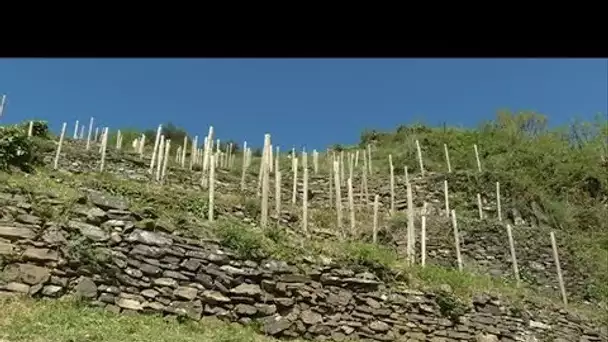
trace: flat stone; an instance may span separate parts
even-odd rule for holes
[[[97,292],[98,290],[96,285],[92,279],[87,277],[81,277],[80,280],[75,288],[77,295],[87,298],[94,298],[97,296]]]
[[[50,297],[57,297],[58,295],[63,289],[61,286],[53,285],[46,285],[48,286],[44,286],[42,290],[42,295]]]
[[[112,209],[117,210],[127,210],[129,206],[127,201],[123,197],[114,196],[96,191],[90,191],[88,195],[89,201],[100,208],[104,210],[108,210]]]
[[[476,338],[475,341],[478,342],[499,342],[499,340],[497,336],[492,334],[480,334],[475,337]]]
[[[59,261],[59,255],[57,251],[54,251],[47,248],[35,248],[31,247],[27,248],[23,254],[23,257],[30,260],[43,261]]]
[[[258,309],[254,306],[245,304],[239,304],[234,309],[236,314],[243,316],[251,316],[256,314]]]
[[[162,269],[159,267],[145,263],[141,263],[140,267],[139,265],[139,270],[141,270],[143,274],[151,276],[157,276],[161,274],[162,274]]]
[[[278,318],[273,318],[265,321],[263,326],[263,330],[265,334],[273,336],[278,334],[290,328],[293,323],[285,318],[283,317],[276,317]]]
[[[390,330],[390,326],[386,323],[381,321],[375,321],[371,323],[370,322],[369,328],[377,332],[385,332],[389,330]]]
[[[323,321],[323,317],[319,313],[309,310],[305,310],[300,314],[300,318],[305,324],[312,325],[317,324]]]
[[[148,289],[141,291],[141,295],[144,297],[148,298],[153,299],[160,294],[159,293],[159,292],[153,289]]]
[[[63,245],[67,243],[67,240],[64,235],[62,231],[56,228],[52,228],[44,231],[42,235],[42,240],[46,243],[50,245]]]
[[[15,218],[17,222],[34,225],[39,225],[43,222],[42,221],[39,217],[27,214],[20,214]]]
[[[30,286],[25,284],[13,282],[11,282],[5,285],[5,289],[8,291],[27,294],[30,290]]]
[[[253,284],[242,284],[232,289],[230,292],[237,295],[252,296],[259,296],[262,292],[261,287],[260,289],[259,285]]]
[[[24,283],[30,285],[45,284],[50,278],[50,270],[46,268],[33,265],[29,264],[20,264],[12,266],[15,267],[7,272],[12,273],[14,272],[13,277],[15,280],[19,280]],[[5,274],[7,271],[5,268]]]
[[[15,246],[9,243],[5,243],[0,241],[0,255],[10,255],[14,254],[15,250]]]
[[[6,238],[10,240],[29,239],[34,239],[36,235],[32,229],[23,227],[0,226],[0,237]]]
[[[188,300],[192,300],[196,298],[198,291],[196,288],[188,287],[183,287],[179,286],[174,292],[174,294],[176,297]]]
[[[163,272],[163,277],[166,278],[171,278],[181,280],[188,280],[189,278],[178,272],[173,271],[169,270],[167,270]]]
[[[169,287],[173,288],[177,288],[178,287],[178,283],[175,279],[167,278],[158,278],[153,281],[154,285],[161,286]]]
[[[164,251],[161,248],[142,244],[138,244],[133,247],[133,248],[130,253],[134,255],[141,255],[153,258],[160,258],[164,255]]]
[[[143,276],[143,272],[137,269],[127,268],[126,270],[125,268],[125,273],[130,276],[134,278],[140,278]]]
[[[139,311],[143,309],[142,305],[139,301],[131,299],[119,297],[115,300],[115,304],[119,307],[125,309],[137,311]]]
[[[277,312],[277,310],[276,306],[272,304],[268,304],[256,303],[255,306],[259,313],[260,312],[262,314],[267,316],[272,315]]]
[[[215,302],[220,303],[227,303],[231,301],[231,299],[230,298],[225,296],[221,293],[217,291],[207,290],[202,292],[201,296],[205,299]]]
[[[94,241],[104,242],[109,240],[110,236],[105,231],[98,227],[93,225],[77,221],[69,221],[67,226],[71,229],[78,230],[84,236]]]
[[[551,326],[544,323],[532,320],[529,321],[529,326],[532,328],[542,329],[546,330],[551,329]]]
[[[153,232],[145,230],[137,229],[127,236],[126,241],[131,242],[137,242],[148,245],[153,245],[162,247],[163,246],[168,246],[172,244],[173,240],[163,235]]]
[[[188,259],[184,261],[183,261],[180,266],[192,272],[196,272],[200,266],[202,262],[196,259]]]
[[[199,300],[194,302],[171,302],[167,310],[174,313],[178,315],[184,315],[194,320],[200,320],[202,315],[203,309],[202,304]]]

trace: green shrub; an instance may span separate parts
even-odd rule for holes
[[[14,125],[10,126],[0,126],[0,169],[4,171],[9,171],[13,166],[27,172],[31,171],[34,166],[39,165],[41,161],[38,157],[39,155],[36,151],[36,145],[33,140],[27,136],[27,128],[25,129],[19,125]]]
[[[33,121],[32,132],[32,137],[48,138],[49,134],[49,129],[47,121],[38,120],[34,120],[36,121]],[[21,124],[21,127],[25,130],[26,134],[29,127],[30,121],[26,121]]]

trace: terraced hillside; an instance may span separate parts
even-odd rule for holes
[[[4,291],[56,298],[72,292],[114,312],[159,312],[171,316],[186,316],[196,320],[209,315],[250,325],[256,322],[267,335],[338,340],[348,339],[457,341],[474,339],[512,341],[533,336],[541,340],[606,340],[606,283],[608,279],[606,219],[606,165],[602,163],[602,150],[591,140],[574,152],[554,151],[550,160],[525,148],[544,148],[555,142],[544,135],[531,136],[509,131],[508,118],[502,116],[495,125],[474,133],[406,126],[391,134],[370,133],[362,135],[362,151],[369,145],[372,152],[372,170],[363,172],[363,156],[352,174],[355,225],[351,229],[347,185],[340,186],[344,219],[341,227],[336,227],[335,190],[331,185],[331,153],[320,153],[317,173],[309,156],[307,229],[302,228],[304,187],[301,164],[297,174],[296,203],[292,203],[293,179],[291,159],[283,153],[278,157],[281,174],[281,214],[275,212],[275,177],[270,177],[270,225],[260,227],[261,199],[257,194],[260,158],[254,158],[245,175],[245,190],[241,189],[242,157],[237,153],[231,166],[216,168],[213,222],[209,220],[209,189],[201,185],[200,165],[182,168],[171,154],[165,177],[160,183],[149,170],[151,150],[140,156],[127,141],[119,152],[110,142],[102,173],[97,142],[87,151],[83,140],[64,139],[57,170],[53,170],[57,138],[42,133],[30,138],[16,128],[4,128],[4,136],[20,136],[5,155],[16,156],[14,144],[28,152],[6,163],[7,168],[30,163],[35,170],[3,172],[0,235]],[[412,192],[416,235],[416,265],[405,263],[407,214],[406,177],[400,170],[407,165]],[[458,270],[451,219],[445,214],[444,181],[448,183],[449,205],[457,214],[463,270]],[[555,232],[569,308],[565,309],[561,301],[549,232]],[[506,224],[512,225],[521,284],[515,285]],[[426,203],[426,266],[420,265],[421,237],[421,207]],[[390,214],[390,183],[388,153],[395,164],[394,196],[396,213]],[[374,195],[379,195],[378,242],[372,243]],[[565,175],[575,182],[564,194],[557,192],[557,178]],[[501,185],[502,220],[498,220],[495,182]],[[419,170],[414,141],[422,147],[424,174]],[[479,144],[482,170],[477,170],[472,145]],[[447,172],[443,144],[449,146],[452,172]],[[335,146],[335,155],[346,154],[354,148]],[[513,142],[506,151],[490,141]],[[483,218],[479,218],[477,194],[481,197]],[[552,173],[551,177],[532,173],[537,169]],[[591,190],[587,185],[595,179],[600,184]],[[556,157],[573,169],[564,169]],[[518,126],[520,117],[509,118]]]

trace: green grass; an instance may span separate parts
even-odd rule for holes
[[[212,318],[205,318],[201,321],[169,322],[158,315],[118,315],[105,310],[70,300],[35,300],[27,298],[0,298],[0,341],[5,342],[94,342],[98,341],[111,342],[148,342],[152,341],[165,342],[269,342],[278,340],[258,334],[253,328],[234,324],[228,324]]]

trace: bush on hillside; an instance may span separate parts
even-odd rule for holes
[[[182,128],[177,126],[170,122],[162,125],[161,134],[164,135],[165,139],[170,139],[176,146],[182,144],[184,137],[188,133]],[[146,144],[153,146],[156,138],[156,134],[157,130],[155,129],[149,129],[144,132],[146,139]]]
[[[477,170],[473,145],[477,144],[483,170],[483,174],[476,174],[489,184],[499,180],[504,195],[511,194],[512,200],[528,203],[534,200],[551,213],[556,223],[577,230],[600,229],[605,226],[606,208],[608,201],[608,166],[606,162],[608,129],[605,119],[598,118],[595,122],[575,122],[568,126],[549,129],[546,116],[531,112],[513,113],[501,111],[494,121],[485,122],[477,130],[448,127],[432,128],[419,125],[401,126],[393,133],[367,130],[361,135],[360,148],[364,148],[371,140],[376,142],[374,157],[386,160],[391,153],[396,168],[400,169],[406,164],[411,172],[419,172],[415,140],[420,142],[426,171],[445,171],[446,165],[443,145],[447,144],[453,170]]]
[[[41,161],[36,147],[35,140],[27,136],[27,126],[19,125],[14,125],[10,126],[0,126],[0,169],[4,171],[9,171],[13,166],[27,172],[32,170],[34,166],[39,165]],[[45,125],[33,125],[38,128],[37,134],[44,135],[44,129]]]
[[[49,129],[47,121],[38,120],[34,120],[36,121],[33,121],[32,130],[32,135],[33,137],[44,138],[48,138],[49,134]],[[25,121],[20,125],[21,127],[25,132],[27,135],[27,130],[29,129],[30,121]]]

